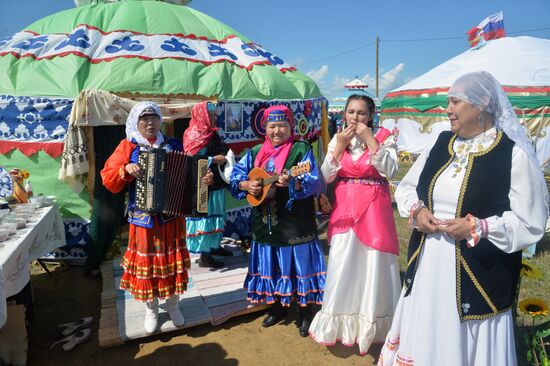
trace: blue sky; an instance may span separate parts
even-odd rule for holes
[[[487,16],[502,10],[506,32],[510,36],[524,35],[550,39],[550,0],[519,1],[515,0],[474,0],[448,1],[425,0],[407,1],[388,0],[384,1],[348,0],[333,1],[323,0],[266,1],[258,0],[193,0],[190,6],[227,24],[314,78],[329,99],[344,93],[343,84],[357,76],[373,87],[369,90],[374,92],[375,62],[375,48],[374,43],[377,33],[380,38],[380,84],[381,94],[411,80],[468,48],[465,32],[478,24]],[[74,7],[73,0],[1,0],[2,6],[0,13],[0,36],[17,32],[38,19],[58,11]],[[418,39],[455,38],[446,40],[418,41]]]

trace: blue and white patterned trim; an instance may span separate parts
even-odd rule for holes
[[[82,24],[77,26],[68,34],[39,34],[29,31],[22,31],[0,40],[0,56],[12,55],[18,58],[27,57],[39,60],[65,56],[69,54],[88,59],[90,63],[98,63],[111,61],[118,58],[139,58],[145,60],[172,58],[201,63],[207,65],[220,62],[228,62],[243,68],[250,69],[255,65],[273,65],[283,72],[295,69],[279,57],[266,50],[257,44],[245,42],[238,37],[233,35],[220,40],[211,40],[178,34],[146,34],[124,30],[118,30],[107,32],[89,25]]]
[[[19,97],[8,95],[0,95],[0,140],[15,142],[64,142],[69,121],[69,117],[73,101],[68,99],[54,99],[39,97]]]

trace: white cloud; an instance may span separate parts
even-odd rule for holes
[[[314,70],[306,72],[306,75],[315,81],[320,87],[323,82],[323,79],[328,75],[329,69],[328,64],[327,66],[326,64],[321,66],[318,70]]]

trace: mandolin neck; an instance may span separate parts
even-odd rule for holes
[[[274,173],[271,177],[268,178],[263,180],[262,185],[263,186],[267,186],[273,183],[278,181],[279,175],[278,173]]]

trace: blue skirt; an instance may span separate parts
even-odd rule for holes
[[[244,285],[248,290],[248,300],[254,303],[265,302],[272,305],[278,298],[283,306],[290,306],[292,297],[296,298],[300,306],[304,307],[311,303],[322,304],[326,273],[326,266],[323,251],[319,239],[302,244],[282,247],[264,244],[253,241],[251,245],[248,272]]]
[[[209,191],[208,208],[209,216],[198,218],[186,217],[186,244],[189,251],[193,253],[210,253],[210,250],[219,248],[223,235],[225,223],[225,189]]]

